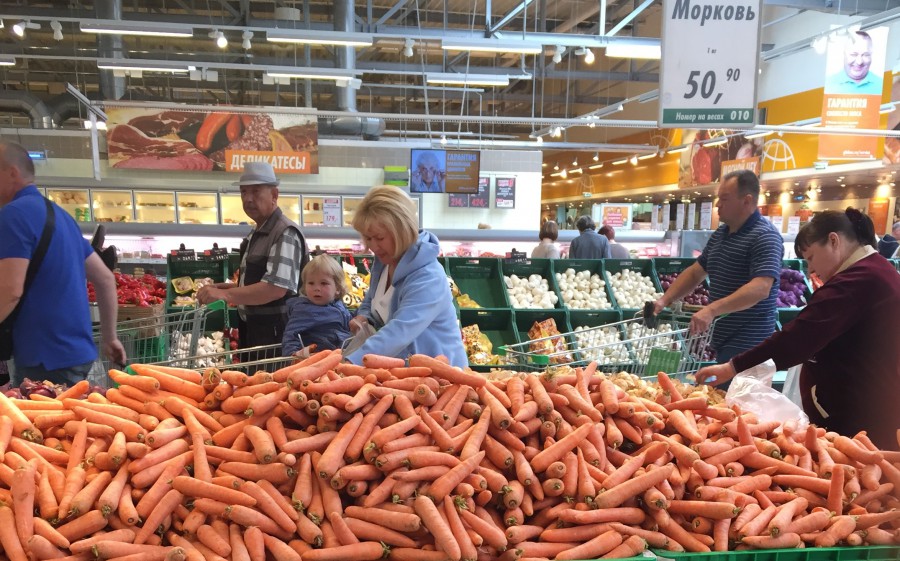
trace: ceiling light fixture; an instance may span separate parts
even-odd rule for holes
[[[743,136],[746,139],[752,139],[764,137],[771,135],[774,131],[751,131]]]
[[[592,159],[596,162],[597,161],[599,161],[599,152],[595,152],[595,153]]]
[[[628,160],[628,158],[623,158],[621,159],[612,161],[612,165],[620,165],[625,164]]]
[[[578,162],[577,157],[573,159],[572,165],[574,166],[578,166]]]
[[[638,158],[635,154],[628,159],[628,161],[634,166],[636,166],[638,162]]]
[[[192,37],[194,28],[165,23],[143,22],[131,22],[115,20],[104,20],[106,21],[84,22],[80,23],[80,28],[82,32],[90,33],[124,35],[143,36],[186,37]]]
[[[566,179],[568,175],[567,171],[568,170],[564,169],[560,172],[560,176],[562,179]]]
[[[562,135],[562,127],[558,126],[551,130],[551,136],[555,138],[560,138]]]
[[[228,44],[228,41],[223,32],[219,30],[214,30],[209,32],[208,37],[214,40],[217,46],[222,49],[226,48]]]
[[[649,59],[654,59],[659,60],[661,57],[661,45],[636,45],[618,44],[614,43],[607,46],[605,53],[607,57],[618,58]]]
[[[251,40],[255,34],[252,32],[247,30],[242,33],[242,48],[245,50],[251,50]]]
[[[529,43],[519,41],[515,42],[507,42],[488,39],[454,40],[442,39],[441,46],[443,50],[454,51],[487,52],[500,53],[541,54],[543,51],[543,46],[539,44]]]
[[[410,58],[415,54],[413,49],[415,43],[413,39],[407,38],[404,43],[403,54],[406,58]]]
[[[159,61],[146,60],[148,61],[117,59],[102,58],[97,60],[97,68],[105,70],[140,71],[152,72],[187,73],[192,70],[196,70],[196,66],[181,62]]]
[[[440,142],[442,145],[446,145],[447,144],[447,140],[446,135],[441,135]]]
[[[624,103],[617,103],[612,105],[602,108],[591,113],[594,118],[600,118],[612,114],[624,111]]]
[[[346,71],[342,71],[339,69],[333,69],[325,70],[314,68],[298,68],[296,72],[266,72],[266,76],[273,78],[302,79],[333,80],[350,81],[353,77],[353,73]]]
[[[306,30],[278,30],[266,32],[266,37],[268,42],[320,45],[329,45],[363,47],[371,46],[374,38],[369,34],[349,32],[337,32]]]
[[[445,73],[428,73],[426,76],[426,83],[431,84],[464,85],[492,86],[501,87],[509,85],[509,77],[505,75],[477,74]]]
[[[654,158],[657,156],[657,152],[653,152],[651,153],[646,154],[639,156],[638,155],[638,160],[644,160]]]
[[[665,152],[668,154],[676,154],[684,152],[691,148],[687,145],[683,145],[681,146],[676,147],[672,148],[670,148]]]
[[[584,59],[585,64],[590,65],[595,61],[595,56],[593,52],[590,48],[586,48],[585,50]]]
[[[889,102],[882,105],[881,104],[880,110],[880,114],[887,114],[892,112],[895,110],[895,106],[893,102]]]
[[[703,143],[703,146],[707,147],[711,147],[720,146],[725,144],[729,141],[727,137],[720,137],[715,139],[709,140]]]
[[[557,162],[555,165],[554,163],[554,168],[553,166],[554,171],[558,171],[559,170],[559,166]]]
[[[63,40],[62,26],[58,20],[53,20],[50,22],[50,26],[53,31],[53,39],[57,41]]]
[[[655,100],[659,98],[659,90],[655,89],[647,92],[638,96],[637,99],[639,103],[646,103]]]
[[[23,20],[13,25],[12,29],[15,35],[23,39],[26,29],[41,29],[41,24],[27,20]]]
[[[10,56],[0,56],[0,66],[12,66],[16,64],[16,61],[14,57]]]
[[[539,136],[535,139],[537,144],[543,144],[543,137]]]
[[[603,163],[599,163],[599,164],[592,165],[587,168],[591,170],[599,169],[603,168],[604,164]]]
[[[554,64],[558,64],[562,61],[562,56],[566,51],[566,47],[560,45],[556,45],[554,49],[554,53],[552,57],[552,61]]]

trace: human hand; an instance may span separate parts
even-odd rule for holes
[[[705,384],[720,385],[729,381],[737,375],[731,361],[727,363],[721,364],[701,368],[695,375],[696,382],[699,384]]]
[[[654,301],[654,315],[659,315],[663,311],[667,304],[662,297]]]
[[[368,319],[364,316],[358,315],[349,321],[349,327],[352,334],[358,333],[361,328],[368,324]]]
[[[293,353],[292,357],[304,359],[308,358],[315,349],[316,345],[312,343],[311,345],[304,347],[297,351]]]
[[[224,300],[226,296],[226,290],[224,289],[218,288],[212,285],[208,285],[200,288],[196,295],[197,301],[201,304],[209,304],[218,300]]]
[[[109,341],[104,341],[102,345],[103,355],[107,357],[111,362],[117,365],[124,366],[127,361],[127,355],[123,345],[117,337]]]
[[[692,316],[690,324],[690,334],[693,335],[704,333],[708,330],[715,318],[714,314],[710,310],[708,306],[699,310]]]

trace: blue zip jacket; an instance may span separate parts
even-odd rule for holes
[[[283,337],[283,356],[289,356],[303,347],[312,344],[316,344],[316,351],[339,349],[344,341],[350,337],[349,324],[351,314],[339,299],[330,304],[322,306],[314,304],[305,296],[301,296],[291,298],[287,301],[288,313],[288,318]],[[302,337],[302,345],[298,336]]]
[[[373,265],[370,288],[359,309],[359,314],[365,317],[378,331],[365,342],[362,347],[345,357],[355,364],[361,364],[363,355],[370,353],[406,359],[411,354],[422,354],[430,356],[445,355],[453,366],[465,368],[468,364],[445,271],[437,260],[440,249],[438,239],[432,233],[422,230],[418,239],[403,255],[398,263],[392,279],[393,293],[391,301],[391,319],[383,325],[373,319],[371,301],[381,276],[385,271],[385,265],[376,258]]]

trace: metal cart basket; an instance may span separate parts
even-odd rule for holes
[[[582,366],[594,361],[598,362],[598,370],[609,373],[626,372],[640,376],[654,378],[659,371],[684,379],[709,361],[709,345],[715,324],[705,333],[690,335],[691,314],[679,312],[665,313],[657,317],[658,325],[654,328],[649,327],[640,313],[635,318],[501,347],[511,367],[526,370],[543,370],[550,366]]]
[[[292,356],[282,356],[282,344],[269,345],[235,350],[229,350],[219,353],[210,353],[152,362],[151,364],[184,368],[195,370],[203,370],[210,367],[216,367],[220,369],[237,370],[252,374],[261,370],[270,372],[289,365],[297,359]]]

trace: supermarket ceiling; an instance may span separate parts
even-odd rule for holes
[[[384,131],[372,136],[447,137],[505,140],[527,139],[530,133],[550,126],[553,119],[568,119],[627,102],[626,119],[654,120],[657,111],[652,92],[658,88],[659,60],[633,57],[639,50],[659,48],[661,4],[660,0],[299,0],[295,1],[155,0],[50,1],[8,0],[0,3],[0,65],[0,82],[0,124],[26,126],[35,119],[34,102],[45,102],[56,125],[79,126],[87,112],[64,93],[69,82],[91,99],[301,107],[388,115]],[[878,14],[900,15],[900,0],[765,0],[765,6],[783,8],[779,14],[809,11],[868,17]],[[580,127],[561,141],[596,143],[611,142],[634,129]],[[609,47],[624,48],[625,58],[613,58]],[[353,46],[326,44],[338,40],[359,42]]]

